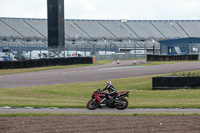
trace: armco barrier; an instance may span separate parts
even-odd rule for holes
[[[162,77],[153,77],[152,80],[152,89],[155,90],[165,90],[182,89],[200,89],[200,77],[181,76],[166,76]]]
[[[57,58],[41,59],[33,60],[17,61],[0,61],[0,69],[10,69],[25,68],[42,67],[53,66],[62,65],[66,65],[83,64],[92,64],[93,62],[93,57],[72,57],[70,58]]]
[[[192,60],[190,61],[194,60],[198,60],[198,56],[200,56],[198,54],[194,54],[192,55],[147,55],[147,61],[181,61]]]

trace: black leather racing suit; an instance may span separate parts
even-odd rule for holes
[[[108,90],[108,94],[107,92],[108,96],[112,96],[116,94],[117,94],[117,92],[115,88],[113,88],[115,87],[111,85],[107,85],[102,91],[103,93],[103,91]]]
[[[117,94],[117,92],[115,88],[113,88],[115,87],[111,85],[107,85],[103,90],[100,91],[102,92],[106,90],[108,90],[108,93],[105,93],[103,97],[102,96],[101,104],[105,103],[106,99],[109,99],[109,96],[113,96],[113,95]]]

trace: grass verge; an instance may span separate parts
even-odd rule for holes
[[[78,107],[85,108],[88,101],[89,101],[92,94],[96,89],[100,88],[104,88],[104,81],[96,81],[92,82],[82,82],[78,83],[64,84],[44,86],[23,87],[11,88],[4,88],[0,89],[0,107],[6,106],[15,107],[60,107],[67,108]],[[200,108],[200,90],[196,89],[190,89],[157,91],[152,91],[152,77],[158,76],[162,76],[163,74],[157,75],[150,75],[146,76],[136,77],[117,79],[113,79],[112,82],[118,92],[126,90],[130,91],[129,99],[129,108],[171,108],[169,107],[176,108]],[[172,74],[164,74],[167,75],[173,75]],[[200,72],[199,70],[194,72]]]

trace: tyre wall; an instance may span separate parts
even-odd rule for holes
[[[165,77],[153,77],[152,80],[152,89],[155,90],[165,90],[182,89],[200,89],[200,77],[196,77],[184,76],[185,77],[181,76],[173,76],[167,77],[167,76]]]
[[[198,56],[200,55],[196,54],[193,54],[195,55],[147,55],[147,61],[185,61],[192,60],[190,61],[194,60],[198,60]]]
[[[93,57],[72,57],[70,58],[56,58],[42,59],[32,60],[16,61],[0,61],[0,69],[11,69],[26,68],[43,67],[52,66],[56,66],[60,65],[63,66],[67,65],[82,64],[92,64],[93,62]]]

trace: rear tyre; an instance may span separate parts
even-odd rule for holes
[[[95,98],[96,99],[91,99],[87,104],[87,108],[90,110],[95,110],[98,106],[99,108],[99,104],[97,99]]]
[[[124,98],[122,98],[118,101],[120,102],[116,105],[116,107],[118,110],[123,110],[127,108],[128,104],[128,100]]]

